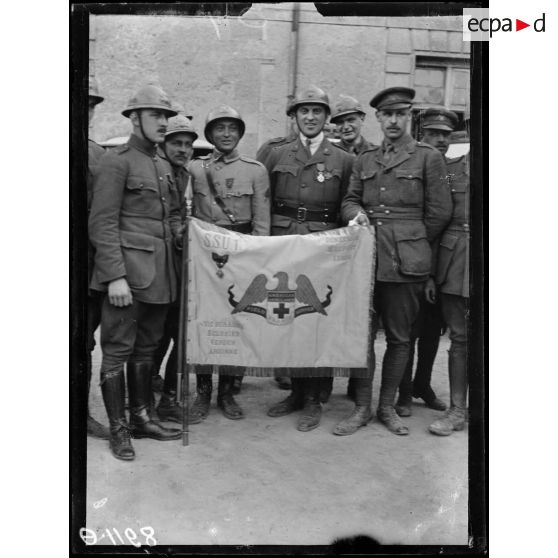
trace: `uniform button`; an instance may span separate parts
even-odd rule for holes
[[[162,181],[163,179],[164,178],[160,176],[159,179],[160,180]]]
[[[307,187],[306,183],[302,183],[301,186],[303,188]]]
[[[456,190],[452,188],[452,190],[450,191],[455,192]]]
[[[221,166],[219,165],[215,165],[215,167],[214,167],[216,171],[220,170],[221,168]]]
[[[385,214],[389,214],[390,212],[390,210],[385,210]]]
[[[161,199],[163,201],[165,201],[165,197],[162,196]]]
[[[385,207],[385,204],[380,204],[379,208],[380,207]]]
[[[379,222],[378,220],[377,225],[382,225],[383,224],[380,220]]]
[[[384,191],[387,189],[385,187],[381,187],[380,190],[380,191]]]

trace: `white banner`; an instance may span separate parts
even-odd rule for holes
[[[370,324],[370,308],[373,289],[375,254],[374,230],[370,227],[354,226],[305,235],[275,236],[251,236],[234,232],[191,218],[189,228],[187,363],[255,367],[366,367]]]

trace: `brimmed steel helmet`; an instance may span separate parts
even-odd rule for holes
[[[333,107],[331,116],[330,120],[333,124],[339,118],[348,114],[357,113],[363,115],[367,114],[363,110],[361,105],[356,98],[351,97],[347,95],[340,95],[336,101]]]
[[[245,132],[245,124],[239,112],[227,105],[219,105],[219,106],[209,111],[205,123],[204,134],[207,140],[212,144],[212,139],[210,134],[213,124],[218,120],[227,118],[228,119],[232,119],[238,122],[240,127],[240,138],[242,138]]]
[[[159,87],[152,85],[148,85],[141,88],[129,101],[127,107],[123,110],[121,114],[126,117],[129,117],[130,113],[137,110],[146,109],[152,109],[164,111],[168,117],[177,116],[177,111],[172,108],[171,103],[166,93]]]
[[[194,136],[194,140],[198,138],[199,136],[192,124],[190,120],[186,116],[179,114],[173,117],[168,120],[167,130],[165,134],[165,140],[169,137],[174,134],[182,133],[186,133],[190,134]]]
[[[299,106],[306,104],[316,104],[324,106],[329,114],[331,112],[328,95],[321,89],[315,86],[310,86],[301,92],[297,93],[291,103],[287,107],[287,115],[290,115],[295,112]]]
[[[89,96],[90,100],[92,100],[95,105],[100,103],[104,101],[104,97],[99,94],[99,90],[97,82],[94,77],[89,77]]]
[[[191,120],[193,119],[193,115],[189,114],[187,114],[185,109],[183,105],[177,102],[173,101],[171,103],[171,108],[176,111],[178,115],[183,115],[187,118]]]

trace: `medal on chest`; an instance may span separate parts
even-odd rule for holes
[[[323,183],[325,179],[324,171],[326,166],[322,163],[317,163],[316,168],[317,168],[317,172],[316,179],[318,182]]]

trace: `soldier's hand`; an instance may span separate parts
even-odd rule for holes
[[[370,225],[370,222],[366,214],[362,212],[359,212],[353,219],[349,221],[348,225],[350,226],[361,225],[365,226]]]
[[[186,228],[186,224],[182,224],[174,233],[174,242],[175,246],[178,250],[182,250],[183,244],[184,235]]]
[[[109,283],[108,288],[108,292],[109,302],[115,306],[120,307],[124,307],[132,304],[132,293],[126,279],[124,278],[119,278]]]
[[[436,286],[434,280],[430,277],[427,281],[425,287],[425,297],[427,301],[428,302],[432,304],[436,303]]]

